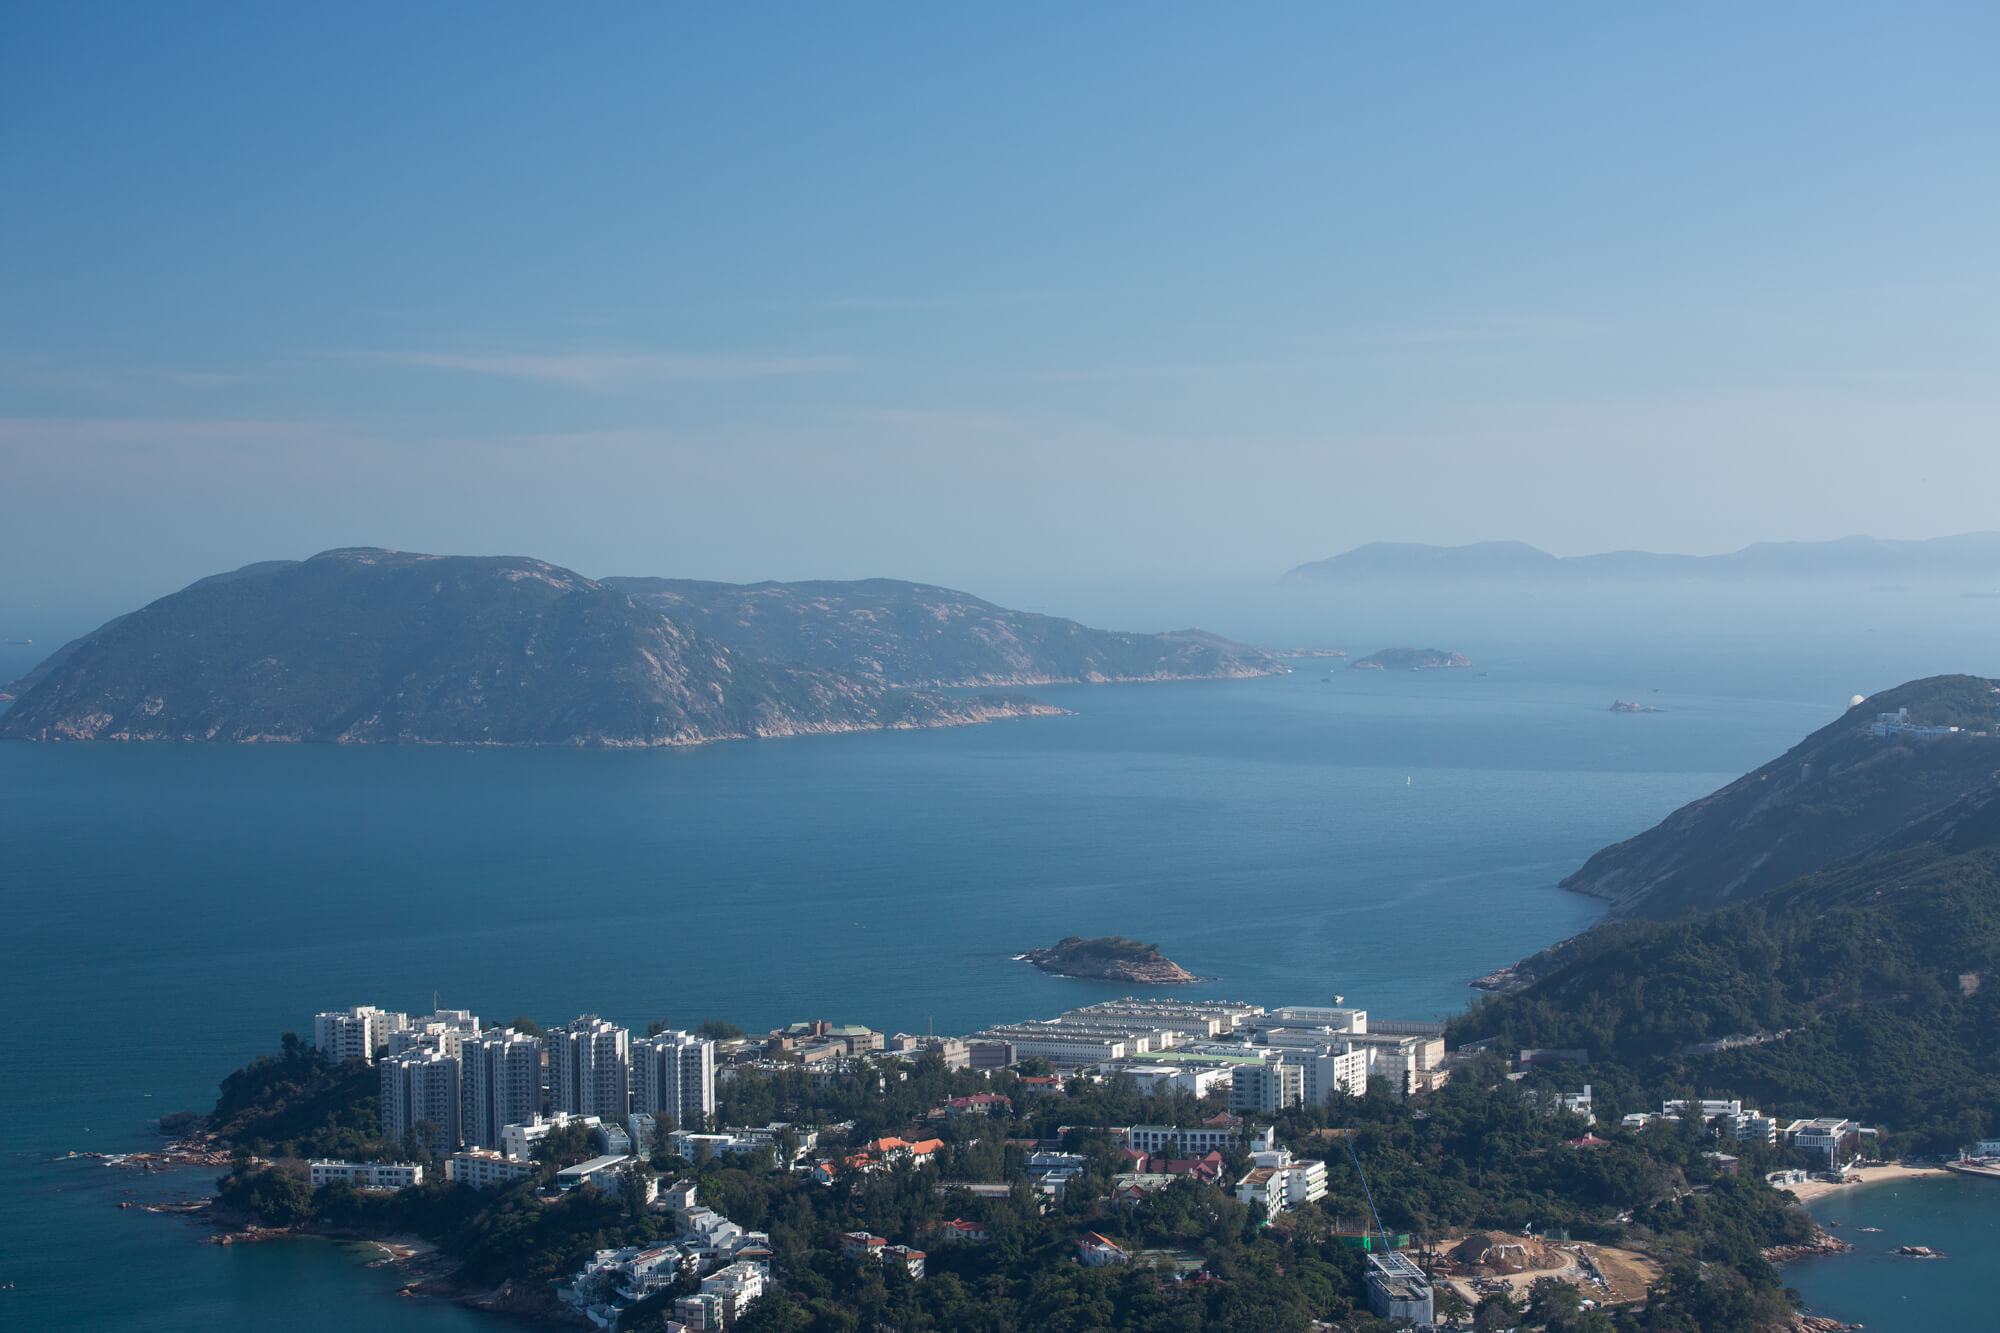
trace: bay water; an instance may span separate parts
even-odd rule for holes
[[[716,745],[678,753],[405,748],[0,745],[0,1061],[0,1327],[186,1330],[493,1327],[487,1317],[396,1296],[393,1273],[364,1267],[367,1251],[317,1242],[218,1248],[178,1221],[116,1204],[208,1186],[205,1172],[139,1178],[61,1153],[146,1148],[160,1112],[211,1104],[219,1078],[325,1009],[364,1003],[426,1011],[433,1003],[549,1024],[592,1011],[630,1025],[725,1018],[753,1031],[808,1017],[952,1034],[1126,993],[1132,988],[1045,976],[1012,956],[1067,935],[1137,935],[1209,980],[1185,991],[1273,1005],[1348,1001],[1385,1017],[1440,1018],[1465,1004],[1469,980],[1587,927],[1601,906],[1555,886],[1591,853],[1779,753],[1863,693],[1938,670],[1997,670],[1952,636],[1860,638],[1832,631],[1821,639],[1459,644],[1479,666],[1454,672],[1359,672],[1306,659],[1292,675],[1248,681],[1036,689],[1073,715],[963,729]],[[1803,1266],[1793,1280],[1832,1313],[1838,1281]],[[1934,1234],[1922,1243],[1992,1256],[1991,1238]],[[1660,714],[1611,714],[1613,696],[1660,704]],[[1947,1282],[1970,1265],[1926,1268],[1925,1280]]]

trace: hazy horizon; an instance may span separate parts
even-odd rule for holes
[[[0,20],[0,132],[13,186],[0,225],[0,453],[4,637],[55,637],[224,569],[341,546],[532,555],[594,575],[651,573],[732,581],[887,576],[944,584],[1012,605],[1158,629],[1363,542],[1521,540],[1564,556],[1619,548],[1711,554],[1762,541],[1928,537],[1989,527],[1999,482],[1999,180],[1987,165],[2000,123],[1993,8],[1942,3],[1887,22],[1866,6],[1426,12],[1288,9],[1262,21],[1124,7],[912,14],[882,26],[817,11],[506,14],[446,3],[393,18],[233,7],[15,10]]]

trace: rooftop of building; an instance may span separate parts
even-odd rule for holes
[[[592,1158],[560,1171],[558,1176],[585,1176],[632,1160],[628,1154],[609,1154]]]

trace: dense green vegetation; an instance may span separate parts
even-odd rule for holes
[[[393,1161],[401,1147],[381,1137],[379,1071],[358,1060],[336,1065],[290,1032],[284,1034],[279,1056],[263,1056],[225,1078],[207,1127],[232,1143],[240,1152],[273,1157],[328,1157],[359,1161]]]
[[[1480,1003],[1452,1024],[1453,1043],[1492,1038],[1502,1050],[1539,1046],[1587,1047],[1599,1106],[1608,1110],[1654,1109],[1662,1095],[1740,1096],[1774,1115],[1848,1115],[1887,1129],[1886,1152],[1945,1153],[2000,1128],[2000,922],[2000,799],[1968,799],[1934,830],[1942,839],[1897,849],[1794,884],[1751,904],[1670,924],[1635,922],[1599,928],[1566,946],[1551,969],[1524,990]],[[1720,1050],[1694,1049],[1732,1034],[1782,1034],[1778,1039]]]
[[[951,686],[1261,675],[1281,669],[1277,659],[1265,651],[1192,630],[1162,635],[1099,631],[1066,619],[1005,609],[963,592],[889,579],[738,584],[659,578],[615,578],[607,583],[752,658],[868,675],[899,686]]]
[[[1687,911],[1741,904],[1800,877],[1832,869],[1844,858],[1868,853],[1915,822],[1990,784],[2000,764],[2000,696],[1993,681],[1973,676],[1942,676],[1918,680],[1878,693],[1768,764],[1670,815],[1652,830],[1599,851],[1563,882],[1566,887],[1612,900],[1612,916],[1674,920]],[[1876,738],[1868,733],[1877,713],[1909,708],[1913,722],[1997,733],[1986,737]]]
[[[25,679],[16,704],[0,720],[0,736],[27,739],[414,741],[508,744],[679,744],[719,738],[973,721],[1040,707],[1020,698],[969,699],[886,687],[878,680],[751,660],[601,583],[539,561],[517,558],[436,557],[376,550],[344,550],[297,562],[272,562],[201,582],[119,618],[64,648]]]

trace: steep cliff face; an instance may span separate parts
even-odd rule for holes
[[[868,729],[942,726],[1058,711],[1021,697],[960,698],[895,688],[838,673],[752,661],[602,583],[531,558],[445,557],[363,549],[332,551],[302,562],[271,562],[191,585],[66,646],[20,683],[18,702],[0,721],[0,737],[59,740],[462,743],[645,746]]]
[[[1096,630],[1066,619],[1006,609],[951,589],[887,579],[737,584],[654,578],[616,578],[607,583],[750,657],[861,674],[895,685],[939,687],[1246,677],[1278,673],[1286,668],[1273,654],[1194,629],[1159,635]]]
[[[1870,849],[1987,785],[2000,767],[2000,693],[1992,681],[1970,676],[1944,676],[1915,681],[1871,697],[1782,756],[1710,795],[1677,810],[1652,829],[1596,853],[1562,886],[1612,901],[1610,916],[1673,919],[1689,908],[1715,908],[1745,900]],[[1924,737],[1907,734],[1871,735],[1876,714],[1905,708],[1914,723],[1962,727],[1958,734]]]

